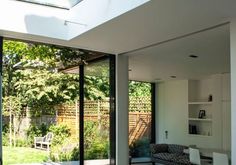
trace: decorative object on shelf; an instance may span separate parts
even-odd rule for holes
[[[213,100],[213,96],[210,94],[208,98],[208,102],[212,102]]]
[[[206,114],[205,110],[200,110],[199,113],[198,118],[202,119],[205,118]]]
[[[189,134],[197,134],[197,126],[195,125],[191,125],[190,123],[189,128]]]

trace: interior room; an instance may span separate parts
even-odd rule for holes
[[[156,83],[156,143],[177,144],[187,146],[193,146],[198,148],[221,149],[227,151],[229,156],[231,152],[231,110],[230,106],[231,102],[230,89],[230,63],[229,26],[226,24],[221,26],[209,29],[186,36],[168,41],[163,43],[153,45],[127,53],[129,57],[129,74],[131,79],[150,81]],[[204,113],[202,117],[201,111]]]
[[[134,51],[127,54],[129,57],[130,79],[156,82],[156,92],[157,96],[156,103],[157,112],[156,117],[156,141],[159,143],[170,143],[186,145],[195,145],[199,147],[219,148],[228,150],[232,149],[230,141],[231,137],[230,92],[230,67],[229,44],[229,27],[227,24],[221,26],[203,31],[187,36]],[[196,125],[197,132],[190,132],[189,125]],[[204,110],[206,114],[204,117],[200,116],[200,110]]]

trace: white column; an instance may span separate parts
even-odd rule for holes
[[[230,46],[231,64],[231,152],[232,150],[231,157],[231,164],[236,164],[236,19],[234,19],[230,24]]]
[[[129,157],[128,136],[128,86],[129,82],[128,75],[128,57],[123,55],[117,55],[116,58],[116,165],[128,165]]]

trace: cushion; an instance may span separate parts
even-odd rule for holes
[[[189,156],[187,155],[179,155],[175,157],[173,157],[172,161],[180,164],[189,165],[191,164],[189,158]]]
[[[187,165],[191,165],[190,161],[189,160],[188,155],[182,155],[171,153],[156,153],[158,154],[154,154],[153,157],[155,159],[157,159],[165,161],[172,162],[178,164]]]
[[[170,161],[178,159],[174,157],[176,157],[176,154],[166,153],[156,153],[158,154],[153,154],[153,157],[158,159]]]
[[[151,151],[152,154],[159,153],[168,152],[168,145],[166,144],[152,144],[150,145]]]
[[[183,154],[183,150],[187,148],[188,147],[180,145],[174,144],[169,144],[168,147],[168,152],[171,153],[175,153],[180,155]]]

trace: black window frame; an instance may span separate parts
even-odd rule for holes
[[[115,90],[116,86],[116,60],[115,55],[109,54],[104,53],[104,56],[93,59],[89,61],[89,63],[93,63],[99,61],[103,59],[109,59],[109,70],[110,78],[109,76],[110,94],[110,138],[109,136],[110,142],[110,163],[111,165],[115,165],[116,163],[116,110],[116,95]],[[80,165],[84,165],[84,64],[80,64],[82,65],[79,65],[79,72],[80,76],[79,78],[80,88],[79,86],[80,92],[79,96],[80,100],[80,109],[79,115],[80,113],[79,121],[80,119],[79,132],[79,145],[80,154],[79,163]],[[3,71],[2,69],[3,45],[4,37],[0,36],[0,165],[2,165],[3,160],[2,147],[2,75]],[[51,44],[43,43],[24,40],[8,38],[4,38],[8,40],[24,42],[29,43],[34,43],[48,45],[53,45]],[[54,45],[52,46],[57,46],[63,48],[63,46],[59,45]],[[76,48],[67,47],[67,48],[76,49]],[[89,50],[85,50],[83,51],[87,51]]]

